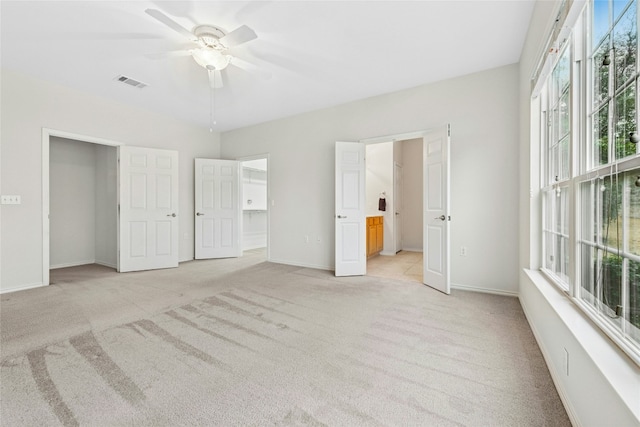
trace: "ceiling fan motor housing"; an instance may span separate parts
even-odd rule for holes
[[[219,40],[226,35],[220,28],[208,25],[199,25],[193,29],[193,34],[197,37],[198,43],[204,48],[211,48],[215,49],[219,51],[223,51],[227,50],[227,47],[223,45]]]

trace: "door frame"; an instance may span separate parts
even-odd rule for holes
[[[366,145],[382,143],[393,143],[420,138],[424,138],[431,130],[429,129],[410,132],[377,137],[367,138],[358,141]],[[398,253],[398,248],[396,248],[396,235],[397,231],[395,225],[395,211],[394,213],[394,217],[391,222],[393,227],[392,232],[394,255]],[[395,191],[395,183],[394,181],[394,186],[392,198],[393,202],[393,206],[387,205],[387,209],[395,209],[395,202],[396,198]],[[395,170],[395,160],[391,159],[394,168]],[[366,158],[365,160],[365,168],[366,166]],[[395,176],[394,177],[395,182]]]
[[[402,250],[402,223],[403,219],[402,214],[403,208],[402,187],[404,184],[403,169],[403,165],[394,160],[393,165],[393,185],[394,189],[393,196],[393,222],[394,226],[393,233],[393,249],[395,255]],[[399,187],[397,180],[398,169],[401,177]],[[401,214],[398,214],[399,210]]]
[[[57,137],[95,144],[117,147],[125,144],[121,142],[95,137],[64,131],[48,128],[42,128],[41,138],[42,156],[42,238],[43,245],[42,250],[42,286],[48,286],[50,283],[49,279],[50,263],[50,221],[49,217],[50,213],[50,137]]]
[[[267,237],[266,260],[271,262],[271,244],[270,239],[271,235],[270,231],[271,215],[271,208],[272,204],[271,199],[271,176],[270,153],[262,153],[264,154],[259,154],[239,157],[235,159],[240,162],[241,175],[240,178],[243,179],[242,162],[247,161],[265,159],[267,163],[266,177],[267,181],[266,185],[267,189],[267,210],[266,214],[267,228]],[[242,222],[244,219],[244,213],[242,213]]]
[[[450,125],[446,124],[444,125],[436,126],[427,129],[396,134],[367,138],[358,141],[365,144],[372,144],[388,142],[395,142],[420,138],[423,140],[423,150],[424,148],[424,140],[427,136],[427,135],[435,130]],[[422,210],[422,221],[424,225],[425,212],[423,207]],[[448,258],[450,258],[451,251],[449,246],[448,254]],[[395,234],[396,230],[394,228],[393,235],[395,241]],[[425,259],[423,256],[423,266],[424,268]],[[426,190],[423,188],[423,198]],[[423,174],[424,172],[424,161],[423,163]],[[423,246],[423,255],[425,249]],[[366,158],[365,160],[365,168],[366,166]]]

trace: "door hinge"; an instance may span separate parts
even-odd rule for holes
[[[451,217],[450,214],[448,217],[448,221],[451,221]]]

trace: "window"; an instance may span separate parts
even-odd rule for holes
[[[568,286],[569,252],[569,222],[568,187],[570,175],[570,153],[571,149],[570,116],[570,49],[566,46],[551,75],[544,97],[547,101],[547,108],[543,113],[543,126],[546,126],[545,132],[546,172],[544,176],[544,196],[545,216],[543,225],[544,235],[545,268],[559,279],[559,283]]]
[[[638,142],[638,75],[637,0],[591,1],[560,46],[556,46],[556,54],[540,95],[542,170],[543,223],[542,228],[542,268],[599,326],[640,364],[640,148]]]

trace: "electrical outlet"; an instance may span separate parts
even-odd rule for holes
[[[466,246],[461,246],[460,251],[460,255],[462,256],[466,256],[467,254],[467,250]]]
[[[305,235],[304,237],[304,241],[305,243],[309,243],[309,236]]]
[[[317,238],[317,243],[321,243],[321,238],[319,235]]]
[[[13,204],[17,205],[21,204],[21,196],[17,195],[2,195],[1,198],[1,204]]]

